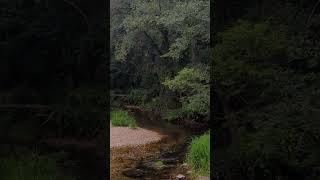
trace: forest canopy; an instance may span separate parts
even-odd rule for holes
[[[202,122],[208,122],[209,116],[209,83],[210,73],[209,65],[210,23],[210,0],[185,0],[181,1],[161,0],[153,0],[149,1],[141,0],[120,0],[122,1],[112,2],[111,42],[112,49],[111,64],[111,89],[119,89],[129,91],[130,99],[136,99],[139,104],[165,112],[167,118],[173,121],[184,118],[197,119]],[[143,94],[140,98],[134,97],[139,95]]]
[[[214,152],[216,171],[214,172],[217,179],[237,180],[302,179],[319,179],[319,118],[320,112],[319,105],[319,69],[319,49],[320,45],[319,32],[319,1],[274,0],[268,1],[257,1],[247,0],[237,3],[231,3],[231,1],[216,1],[215,16],[215,34],[212,38],[213,46],[211,58],[212,66],[211,76],[214,82],[211,90],[214,94],[212,111],[214,115],[214,136],[216,148]]]
[[[140,0],[135,0],[131,1],[127,1],[126,15],[121,14],[113,16],[112,23],[112,43],[115,48],[114,58],[117,60],[124,60],[130,51],[137,50],[143,46],[150,45],[149,50],[153,53],[157,53],[159,57],[165,58],[180,59],[185,52],[191,47],[195,48],[199,44],[205,45],[209,44],[210,38],[210,33],[209,29],[210,21],[210,8],[208,0],[190,0],[173,2],[168,0],[163,1],[155,0],[148,1]],[[121,1],[122,3],[126,1]]]

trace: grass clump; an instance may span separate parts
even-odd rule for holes
[[[187,157],[187,163],[192,167],[194,175],[201,175],[206,176],[210,174],[210,132],[208,132],[198,137],[194,138],[188,148]]]
[[[132,128],[136,128],[137,126],[136,120],[125,111],[118,110],[116,111],[112,111],[111,114],[111,122],[113,126],[128,126]]]

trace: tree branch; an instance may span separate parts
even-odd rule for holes
[[[90,28],[89,24],[89,21],[87,16],[86,15],[82,10],[81,8],[76,5],[76,4],[72,2],[67,0],[63,0],[63,1],[71,6],[79,12],[85,22],[87,26],[87,31],[89,31],[89,26]]]
[[[318,0],[314,7],[313,8],[310,15],[307,20],[307,28],[309,25],[311,24],[309,24],[314,14],[317,7],[320,3],[320,0]]]

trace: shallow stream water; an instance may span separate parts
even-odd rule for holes
[[[137,120],[137,123],[139,127],[157,132],[160,134],[166,136],[161,141],[145,145],[116,148],[110,150],[110,165],[111,169],[110,180],[150,179],[176,179],[175,176],[181,173],[185,174],[188,169],[184,164],[186,146],[191,136],[191,133],[176,125],[169,123],[164,120],[160,116],[153,112],[136,109],[129,109]],[[154,164],[159,164],[158,166]]]

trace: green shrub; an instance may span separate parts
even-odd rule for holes
[[[182,109],[180,108],[181,109],[176,109],[167,111],[165,115],[165,119],[171,122],[172,121],[174,121],[180,118],[184,117],[184,113]]]
[[[137,126],[136,120],[125,111],[117,110],[119,111],[112,111],[111,114],[111,122],[113,126],[128,126],[132,128],[138,127]]]
[[[199,175],[209,175],[210,173],[210,132],[207,133],[199,137],[194,138],[188,148],[187,157],[187,162],[193,169],[194,174]]]
[[[164,107],[162,103],[160,98],[158,97],[154,97],[156,98],[152,98],[152,100],[144,104],[143,107],[149,109],[155,109],[160,110]]]
[[[145,95],[145,91],[141,89],[132,89],[129,91],[128,98],[129,102],[136,105],[140,105],[144,103]]]
[[[169,89],[178,93],[179,93],[179,100],[182,106],[182,109],[184,116],[195,118],[199,116],[206,116],[209,114],[210,104],[210,99],[209,74],[208,67],[198,66],[200,67],[186,68],[182,69],[172,80],[168,79],[163,82],[163,85]]]
[[[62,174],[62,169],[59,168],[58,162],[59,158],[55,156],[50,155],[42,156],[36,155],[25,155],[22,157],[8,157],[0,159],[0,179],[7,180],[64,180],[75,180],[75,178],[68,176]]]
[[[184,115],[190,118],[196,118],[199,116],[208,116],[210,111],[210,89],[208,88],[204,88],[202,92],[194,95],[182,98],[182,110]]]

